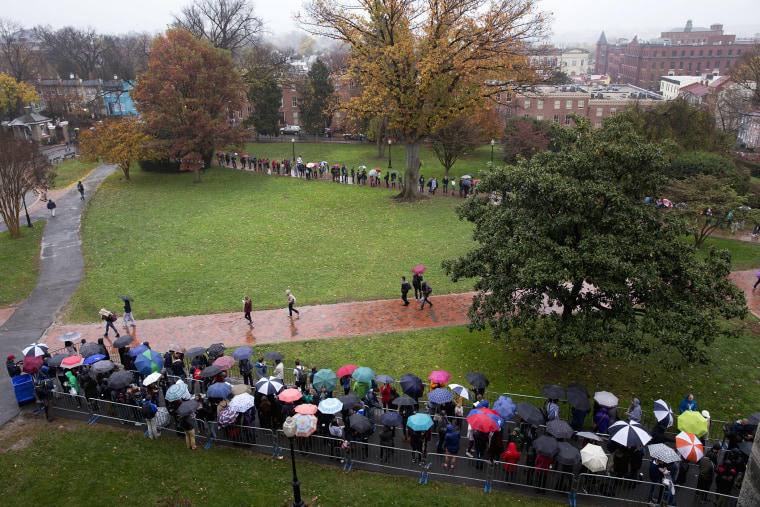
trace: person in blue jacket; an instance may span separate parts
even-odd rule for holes
[[[682,414],[688,411],[697,411],[697,404],[694,398],[694,395],[690,393],[683,399],[679,406],[680,413]]]
[[[448,424],[445,438],[444,439],[444,445],[446,453],[442,467],[454,469],[457,455],[459,450],[459,444],[461,435],[459,429],[455,426],[451,424]]]

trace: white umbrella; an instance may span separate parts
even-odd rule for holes
[[[465,387],[461,385],[452,383],[448,387],[455,393],[463,398],[468,400],[471,399],[470,390]]]
[[[628,422],[624,421],[617,421],[607,429],[610,435],[612,440],[624,446],[628,447],[643,446],[647,444],[652,438],[649,434],[647,428],[639,423],[632,421]]]
[[[73,332],[68,332],[63,335],[59,338],[59,341],[63,341],[64,342],[68,341],[73,342],[81,338],[81,333],[71,331]]]
[[[664,444],[660,443],[661,444],[652,444],[647,447],[649,453],[652,459],[657,459],[667,464],[675,462],[681,460],[677,452],[671,448]]]
[[[576,438],[580,438],[597,441],[602,441],[603,439],[595,433],[589,432],[583,431],[585,432],[577,432],[576,434]]]
[[[593,444],[588,444],[580,451],[582,464],[592,472],[598,472],[606,470],[608,458],[601,446]]]
[[[144,386],[147,386],[156,382],[161,378],[161,373],[159,372],[154,372],[145,377],[145,378],[142,382]]]
[[[597,403],[603,407],[612,408],[617,407],[619,401],[617,397],[613,394],[609,392],[605,391],[595,392],[594,399]]]
[[[44,356],[48,350],[48,346],[44,344],[35,342],[31,344],[24,348],[22,352],[25,357],[35,357]]]
[[[376,175],[377,174],[377,170],[373,169],[368,172],[369,177],[370,175],[371,177]]]
[[[255,401],[254,397],[250,394],[246,393],[241,393],[234,397],[230,402],[229,407],[236,412],[241,413],[245,412],[254,406]]]
[[[259,380],[256,385],[257,392],[265,395],[272,394],[276,394],[280,392],[284,387],[281,379],[277,377],[269,376],[271,377],[265,377]]]
[[[674,422],[674,416],[671,408],[664,400],[660,399],[654,402],[654,406],[653,413],[658,422],[659,422],[667,427],[671,427]]]

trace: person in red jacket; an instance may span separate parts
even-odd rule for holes
[[[514,482],[514,473],[516,469],[515,465],[519,462],[521,455],[514,442],[510,442],[508,445],[507,451],[502,454],[501,459],[504,463],[505,477],[505,482]]]
[[[545,489],[549,471],[554,463],[554,458],[552,457],[541,455],[539,454],[536,459],[537,478],[536,491],[545,494],[546,490]]]
[[[385,410],[389,410],[390,406],[392,390],[390,383],[384,383],[381,388],[381,401]]]

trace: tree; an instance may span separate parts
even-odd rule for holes
[[[106,49],[103,55],[102,68],[102,75],[104,79],[110,79],[115,76],[127,81],[134,81],[138,73],[144,71],[147,67],[149,53],[152,37],[148,34],[130,34],[119,36],[105,36]]]
[[[350,101],[345,107],[353,116],[362,118],[387,117],[389,131],[404,142],[406,150],[405,179],[409,183],[418,180],[420,164],[419,154],[425,138],[471,112],[488,101],[522,83],[537,80],[536,74],[526,66],[523,51],[531,38],[543,34],[544,20],[530,0],[445,0],[441,2],[428,2],[421,0],[360,0],[357,7],[344,5],[337,0],[311,0],[305,6],[306,16],[299,18],[303,27],[312,33],[342,42],[351,50],[350,76],[362,86],[362,95]],[[406,201],[417,201],[420,197],[417,185],[406,185],[397,198]]]
[[[200,159],[206,167],[210,165],[215,149],[230,144],[240,144],[243,140],[243,130],[230,125],[227,119],[228,112],[239,110],[242,106],[242,79],[233,64],[229,52],[215,48],[207,41],[195,39],[190,32],[183,29],[169,29],[164,36],[157,37],[153,43],[147,71],[139,75],[133,94],[138,110],[146,124],[146,132],[157,138],[161,149],[170,157],[182,161],[181,170],[194,172],[194,182],[200,182]]]
[[[0,73],[0,117],[6,116],[13,117],[20,115],[24,105],[29,103],[39,101],[39,96],[34,87],[18,81],[12,77],[4,73]]]
[[[3,69],[17,81],[22,82],[33,78],[40,65],[39,53],[34,49],[33,44],[21,36],[24,32],[23,26],[11,20],[7,20],[0,18],[0,69]]]
[[[268,44],[260,44],[246,49],[241,56],[241,62],[244,73],[244,80],[248,87],[248,99],[253,107],[253,112],[246,121],[245,125],[254,125],[258,134],[279,136],[280,121],[279,108],[282,101],[282,90],[281,85],[288,67],[290,52],[283,52]]]
[[[299,107],[301,119],[306,131],[317,134],[322,132],[324,128],[331,124],[333,114],[332,112],[337,100],[329,70],[322,60],[317,59],[308,72],[305,80],[300,88]]]
[[[477,292],[469,312],[471,330],[489,327],[494,335],[509,340],[527,339],[535,349],[564,355],[594,353],[639,358],[654,354],[665,363],[708,362],[714,337],[732,333],[732,327],[723,325],[723,318],[744,317],[747,312],[743,292],[727,278],[730,270],[727,252],[712,249],[706,259],[696,259],[694,247],[681,239],[687,230],[680,217],[645,203],[645,196],[658,195],[664,181],[665,151],[619,123],[605,121],[602,128],[593,129],[588,119],[573,115],[574,129],[551,124],[557,151],[541,151],[529,161],[522,159],[514,167],[488,169],[479,185],[486,197],[493,192],[500,199],[497,206],[487,197],[468,199],[458,210],[460,218],[470,220],[475,225],[474,238],[479,245],[464,256],[444,262],[444,268],[454,281],[474,277]],[[546,308],[559,308],[552,314]]]
[[[36,28],[36,32],[42,40],[43,51],[48,62],[57,72],[59,76],[66,78],[72,73],[83,79],[99,76],[99,67],[108,46],[104,38],[91,27],[84,29],[75,28],[70,26],[55,30],[48,26]]]
[[[156,160],[159,155],[155,148],[155,138],[145,133],[143,124],[134,117],[126,117],[122,119],[111,118],[97,124],[93,130],[86,130],[79,135],[79,153],[84,159],[95,161],[101,159],[109,163],[117,165],[123,172],[126,180],[130,180],[130,166],[137,160]]]
[[[556,85],[562,85],[573,84],[573,80],[566,72],[559,70],[554,70],[549,80],[549,84]]]
[[[184,28],[199,39],[207,40],[215,47],[228,50],[235,54],[244,47],[256,45],[263,29],[263,21],[255,15],[253,5],[247,0],[195,0],[193,4],[182,8],[180,14],[173,16],[175,28]]]
[[[754,108],[760,108],[760,44],[756,43],[752,48],[744,51],[736,65],[732,70],[731,75],[735,82],[751,94],[751,103]]]
[[[513,164],[517,163],[519,157],[529,160],[536,154],[549,148],[550,143],[549,122],[545,120],[539,120],[532,118],[526,118],[518,117],[507,122],[502,139],[504,147],[504,161],[509,164]]]
[[[444,167],[446,176],[456,161],[465,154],[472,151],[483,142],[484,136],[484,132],[474,118],[466,117],[462,117],[437,132],[432,133],[429,137],[432,149],[441,164]]]
[[[8,228],[11,237],[20,236],[19,215],[22,209],[23,196],[29,191],[36,189],[42,191],[48,190],[50,182],[55,176],[50,167],[49,161],[36,144],[24,141],[17,141],[9,132],[0,132],[0,187],[0,215]]]
[[[692,151],[682,153],[675,157],[666,171],[667,176],[678,179],[685,179],[700,174],[711,175],[724,180],[740,195],[746,194],[749,190],[750,176],[748,170],[738,168],[734,162],[717,154],[699,151]]]

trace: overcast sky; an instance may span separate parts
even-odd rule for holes
[[[727,33],[747,38],[760,31],[760,19],[757,0],[732,0],[726,4],[712,0],[695,0],[687,1],[637,0],[616,2],[593,0],[539,0],[539,9],[554,14],[552,43],[595,42],[603,29],[609,38],[638,36],[645,39],[658,36],[661,31],[686,25],[687,19],[692,19],[694,26],[708,26],[714,23],[722,23]],[[116,34],[133,31],[161,32],[171,21],[171,14],[176,13],[192,0],[132,0],[118,3],[106,0],[36,0],[31,4],[15,0],[1,0],[0,17],[13,19],[28,27],[49,24],[56,28],[69,25],[80,27],[92,26],[104,33]],[[270,1],[254,0],[256,11],[267,23],[268,30],[273,34],[290,33],[295,27],[291,16],[301,5],[300,0]]]

